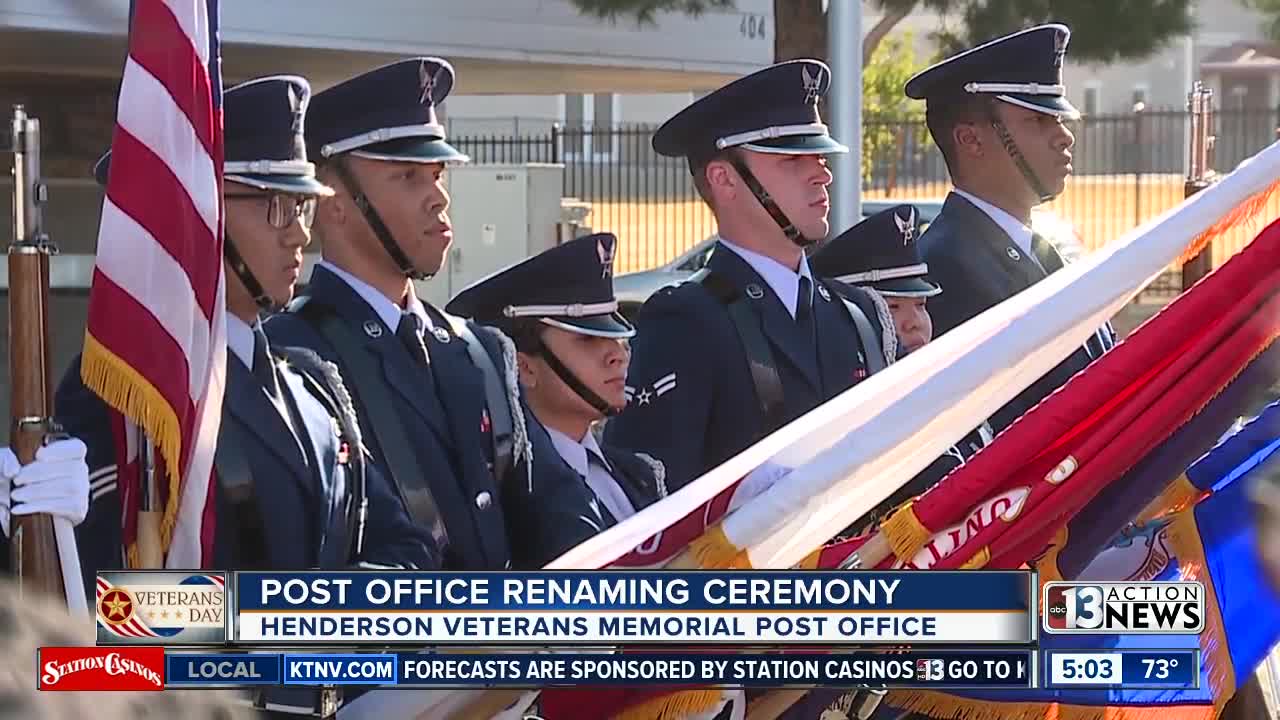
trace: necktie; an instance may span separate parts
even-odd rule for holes
[[[411,312],[404,312],[401,317],[396,330],[396,335],[409,351],[416,362],[423,365],[429,365],[429,360],[427,350],[422,338],[422,321],[417,315]]]
[[[808,276],[801,276],[799,279],[796,308],[796,322],[803,327],[808,326],[812,320],[812,282]]]
[[[1033,233],[1031,243],[1032,250],[1045,272],[1050,274],[1063,268],[1065,264],[1061,256],[1053,244],[1037,233]]]
[[[252,373],[275,403],[279,404],[283,401],[278,379],[275,373],[274,364],[270,357],[268,340],[260,324],[256,324],[253,329],[254,340]]]

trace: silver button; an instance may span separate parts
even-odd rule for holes
[[[487,490],[478,494],[475,499],[476,507],[481,510],[488,509],[492,503],[492,496]]]

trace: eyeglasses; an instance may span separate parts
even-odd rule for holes
[[[227,200],[259,200],[268,199],[267,215],[268,223],[275,229],[287,229],[296,219],[300,219],[304,228],[310,228],[314,221],[317,205],[317,198],[313,196],[305,196],[283,193],[273,193],[268,196],[258,193],[225,194]]]

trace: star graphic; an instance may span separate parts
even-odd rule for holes
[[[156,618],[156,613],[153,611],[149,611],[147,614],[148,619],[154,621]]]
[[[649,403],[651,399],[651,394],[648,389],[644,389],[637,395],[637,399],[640,405],[644,405]]]
[[[161,614],[162,619],[168,619],[169,615],[169,613],[166,609],[166,611],[162,611]]]
[[[119,617],[125,617],[125,610],[130,604],[127,598],[123,598],[121,593],[117,592],[107,596],[102,603],[108,608],[108,618]]]

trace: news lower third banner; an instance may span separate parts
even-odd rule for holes
[[[497,653],[460,655],[414,654],[225,653],[213,654],[165,653],[165,688],[204,687],[232,688],[253,685],[370,685],[388,687],[462,688],[491,687],[534,688],[558,685],[699,686],[707,684],[774,688],[790,686],[960,688],[1029,688],[1037,676],[1036,653],[1028,650],[896,651],[859,651],[778,653],[644,652],[622,654],[568,653]]]
[[[567,646],[661,643],[761,645],[824,644],[1029,644],[1036,638],[1039,594],[1032,573],[1020,571],[909,572],[785,571],[667,572],[641,571],[444,573],[367,571],[274,573],[234,572],[129,571],[99,573],[96,609],[99,645],[253,645],[325,647],[363,645],[518,645]]]
[[[233,643],[287,645],[384,644],[557,645],[667,643],[786,644],[867,643],[1030,643],[1035,639],[1037,590],[1030,572],[928,572],[766,571],[692,572],[596,571],[588,572],[498,572],[454,573],[393,572],[233,573]]]

